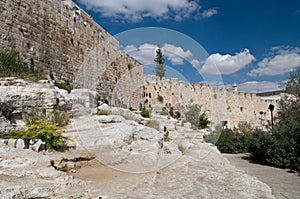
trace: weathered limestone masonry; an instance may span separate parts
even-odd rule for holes
[[[254,126],[261,127],[270,123],[271,117],[270,111],[268,109],[269,104],[274,104],[277,109],[278,98],[274,97],[268,99],[259,97],[254,93],[248,93],[238,92],[233,88],[216,88],[210,87],[205,83],[191,83],[180,81],[175,78],[170,79],[164,78],[161,80],[155,76],[145,76],[144,81],[144,103],[145,108],[150,109],[159,113],[163,107],[169,109],[173,106],[174,111],[185,112],[187,107],[193,104],[197,104],[201,106],[201,110],[207,114],[210,120],[216,123],[223,122],[227,123],[227,126],[231,128],[238,125],[241,122],[248,122]]]
[[[14,48],[21,53],[22,57],[28,64],[37,68],[42,68],[46,74],[58,81],[62,81],[69,82],[75,88],[87,88],[94,91],[97,91],[102,99],[106,99],[113,105],[138,108],[142,99],[143,69],[141,64],[120,50],[118,41],[101,27],[85,12],[78,6],[70,0],[0,0],[0,48]],[[123,90],[119,96],[115,94]],[[118,85],[122,85],[122,89],[120,89]]]

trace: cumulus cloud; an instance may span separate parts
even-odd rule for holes
[[[164,44],[162,48],[163,54],[170,60],[173,65],[182,65],[184,62],[184,60],[188,59],[188,58],[193,56],[190,50],[186,50],[186,52],[183,48],[170,44]]]
[[[78,2],[85,6],[88,9],[100,13],[102,17],[108,17],[113,18],[119,21],[127,21],[136,22],[140,21],[145,17],[149,17],[154,18],[158,20],[169,19],[175,19],[176,21],[180,21],[193,15],[197,15],[201,7],[198,0],[191,1],[189,0],[152,0],[151,2],[146,0],[78,0]]]
[[[154,63],[155,51],[157,47],[157,45],[146,43],[145,43],[136,48],[134,45],[129,45],[124,48],[124,52],[128,54],[134,58],[141,63],[145,65],[153,64]]]
[[[239,53],[237,53],[233,56],[234,55],[225,54],[227,55],[222,55],[218,53],[210,55],[206,60],[200,71],[201,73],[218,74],[231,74],[236,72],[242,69],[255,60],[255,58],[250,52],[248,49],[245,49]]]
[[[124,48],[125,52],[133,57],[140,62],[145,65],[154,64],[155,52],[157,48],[157,45],[153,44],[145,43],[137,47],[133,45],[129,45]],[[167,59],[174,65],[180,65],[184,64],[185,60],[189,60],[191,59],[193,55],[190,50],[184,50],[182,47],[176,46],[172,44],[165,43],[161,48],[164,55],[166,59]],[[193,65],[193,66],[200,63],[198,60],[194,59],[189,62]]]
[[[238,86],[238,90],[244,92],[260,93],[263,92],[275,91],[282,90],[281,87],[280,83],[267,81],[259,81],[261,82],[255,81],[248,81],[243,83]]]
[[[201,63],[199,60],[195,59],[194,59],[190,61],[191,65],[194,67],[198,67]]]
[[[248,74],[250,76],[256,76],[269,75],[267,76],[278,75],[283,74],[289,72],[298,67],[300,67],[300,48],[296,47],[291,47],[287,46],[283,47],[278,46],[280,47],[275,47],[271,48],[271,52],[270,55],[258,63],[259,68],[251,70]]]
[[[201,17],[204,18],[208,18],[212,17],[212,16],[217,14],[218,13],[217,9],[213,8],[206,10],[201,13]]]

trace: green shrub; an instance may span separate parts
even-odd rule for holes
[[[299,119],[300,111],[300,67],[293,74],[292,72],[288,81],[287,80],[286,89],[287,93],[293,96],[293,97],[284,96],[279,102],[279,109],[277,117],[277,124],[275,124],[272,130],[268,132],[259,131],[255,132],[253,138],[251,146],[250,151],[255,159],[277,167],[286,167],[298,170],[300,170],[300,123]]]
[[[163,107],[160,113],[160,115],[168,115],[167,111],[165,107]]]
[[[147,109],[142,109],[141,114],[140,112],[141,116],[142,116],[146,118],[150,118],[150,111],[146,110]]]
[[[12,138],[19,139],[23,139],[24,141],[25,148],[27,149],[29,148],[29,144],[31,139],[40,139],[44,142],[46,143],[46,148],[48,149],[60,151],[64,151],[66,148],[66,144],[65,146],[66,141],[70,140],[70,139],[66,137],[61,135],[61,131],[60,127],[56,124],[52,124],[48,123],[50,122],[38,120],[28,126],[23,130],[13,130],[8,133],[8,135]]]
[[[209,142],[215,144],[222,153],[241,153],[248,152],[249,148],[248,145],[250,145],[252,141],[248,141],[248,139],[252,139],[248,137],[248,134],[243,134],[240,130],[236,128],[232,130],[233,129],[223,129],[222,125],[220,125],[216,127],[216,129],[210,134],[205,136],[204,138],[206,142]],[[247,139],[247,143],[245,140]]]
[[[98,110],[96,114],[99,115],[108,115],[111,113],[107,110]]]
[[[178,149],[183,155],[185,153],[186,149],[183,145],[179,144],[178,145]]]
[[[66,90],[66,92],[67,90],[69,94],[73,88],[72,87],[68,81],[67,82],[63,82],[59,83],[60,82],[54,82],[54,85],[59,88],[62,89]]]
[[[207,128],[210,123],[210,121],[208,119],[207,115],[204,113],[202,113],[199,117],[198,128],[199,130]]]
[[[169,131],[167,131],[164,135],[164,140],[165,142],[169,142],[171,139],[169,136]]]
[[[174,118],[178,120],[179,119],[181,118],[181,115],[179,111],[176,111],[174,115]]]
[[[158,95],[157,99],[158,99],[159,102],[163,103],[164,99],[163,96]]]
[[[188,106],[188,110],[185,114],[186,120],[191,123],[193,129],[202,129],[207,128],[210,123],[210,121],[208,119],[206,114],[204,113],[200,114],[201,109],[200,108],[198,105],[193,105],[189,107]]]

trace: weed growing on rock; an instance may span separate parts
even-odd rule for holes
[[[46,148],[49,150],[64,151],[66,148],[66,144],[65,146],[66,141],[71,140],[61,134],[62,130],[57,124],[50,124],[50,123],[46,121],[37,120],[32,124],[28,125],[24,130],[13,130],[8,133],[9,137],[17,139],[23,139],[24,141],[25,149],[29,149],[30,140],[33,139],[40,139],[44,142],[46,143]]]
[[[142,109],[141,114],[140,112],[141,116],[142,116],[146,118],[150,118],[150,111],[146,110],[147,109]]]
[[[108,115],[111,113],[107,110],[97,110],[99,111],[95,114],[100,115]]]
[[[60,82],[54,82],[54,85],[59,88],[62,89],[66,90],[67,91],[69,92],[67,93],[71,93],[71,91],[73,88],[68,81],[67,82],[63,82],[59,83]]]
[[[9,50],[5,49],[4,50],[0,50],[0,77],[5,77],[14,76],[18,77],[35,81],[37,81],[41,79],[44,79],[44,75],[42,71],[41,70],[36,68],[32,59],[29,67],[28,64],[23,62],[19,53],[13,49]]]

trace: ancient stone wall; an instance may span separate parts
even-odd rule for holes
[[[0,48],[14,48],[21,53],[23,59],[29,66],[41,69],[51,77],[58,81],[68,82],[75,88],[87,88],[96,91],[100,94],[100,98],[106,99],[113,105],[139,107],[142,97],[143,70],[142,65],[120,50],[118,41],[100,26],[85,12],[78,6],[70,0],[28,0],[24,1],[18,0],[0,0]],[[130,90],[134,87],[134,92],[123,92],[122,98],[114,98],[120,79],[122,79],[122,87],[126,90]]]
[[[175,78],[171,79],[164,78],[161,80],[155,76],[145,76],[144,81],[144,100],[143,104],[145,108],[150,109],[155,112],[160,113],[162,108],[166,107],[169,111],[172,106],[174,112],[179,111],[180,113],[184,113],[190,105],[197,104],[201,107],[201,111],[206,113],[209,119],[215,123],[226,122],[227,126],[231,128],[238,125],[241,122],[248,122],[254,126],[258,127],[265,126],[271,121],[271,115],[268,109],[269,104],[275,104],[275,114],[276,112],[278,98],[263,99],[254,93],[248,93],[238,92],[231,88],[216,88],[208,86],[206,83],[194,83],[182,82]]]

